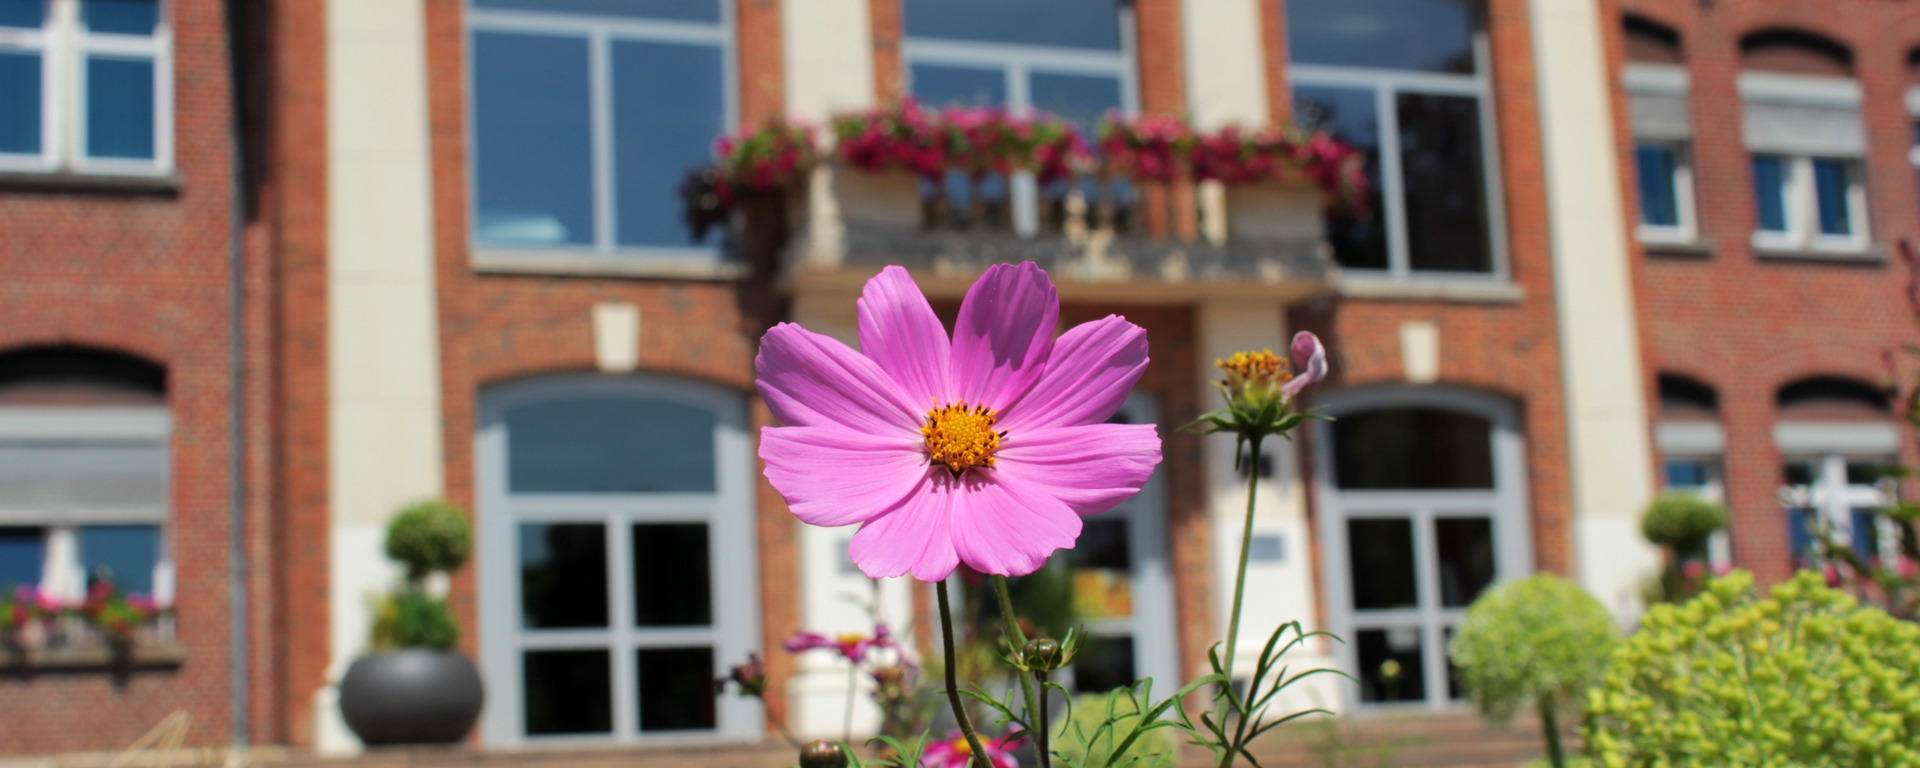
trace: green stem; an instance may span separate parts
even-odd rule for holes
[[[942,632],[947,693],[958,726],[965,736],[972,751],[972,761],[977,768],[993,768],[963,704],[957,679],[954,636],[952,627],[950,603],[947,585],[944,580],[936,583],[936,592]]]
[[[1041,754],[1039,768],[1048,768],[1050,751],[1049,741],[1050,731],[1050,720],[1048,714],[1048,695],[1045,685],[1049,677],[1049,671],[1042,669],[1034,673],[1034,679],[1039,685],[1038,716],[1034,729],[1037,740],[1037,751]]]
[[[1565,758],[1553,703],[1550,697],[1539,698],[1538,707],[1552,768],[1565,768]]]
[[[1243,524],[1229,626],[1226,640],[1224,664],[1228,679],[1225,683],[1231,688],[1233,670],[1244,595],[1245,582],[1249,558],[1259,472],[1258,472],[1261,444],[1260,438],[1256,437],[1250,441],[1250,449],[1247,459],[1248,484],[1246,509]]]
[[[766,716],[771,720],[784,739],[795,749],[800,749],[803,745],[791,732],[782,718],[778,716],[767,701],[764,692],[753,694],[761,703]]]
[[[1012,652],[1017,656],[1024,653],[1028,642],[1013,610],[1009,588],[1005,577],[997,574],[993,577],[1004,624],[1008,627],[1013,645]],[[1020,682],[1027,713],[1031,715],[1038,711],[1033,681],[1026,673],[1016,675]],[[1043,768],[1049,764],[1044,744],[1039,740],[1034,740],[1033,744],[1038,762],[1037,765]],[[1043,721],[1035,723],[1034,727],[1044,732],[1048,725]]]

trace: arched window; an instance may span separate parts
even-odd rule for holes
[[[1317,493],[1330,629],[1349,642],[1339,647],[1343,665],[1359,681],[1360,704],[1416,703],[1443,708],[1462,695],[1449,665],[1446,647],[1466,608],[1484,589],[1499,581],[1525,575],[1531,568],[1522,464],[1523,447],[1511,406],[1491,396],[1452,389],[1389,387],[1335,393],[1323,402],[1337,420],[1318,427]],[[1390,660],[1403,672],[1396,680],[1381,669]]]
[[[1664,491],[1696,494],[1717,503],[1725,503],[1723,472],[1726,438],[1720,421],[1718,393],[1708,384],[1677,374],[1663,373],[1658,376],[1659,409],[1655,432],[1656,445],[1660,453],[1662,486]],[[1729,538],[1724,531],[1715,534],[1708,542],[1710,560],[1716,565],[1732,563]]]
[[[1288,0],[1285,5],[1287,41],[1296,117],[1305,123],[1325,127],[1365,153],[1373,198],[1366,215],[1329,219],[1327,234],[1336,259],[1353,275],[1404,279],[1424,273],[1462,273],[1504,277],[1495,157],[1485,10],[1472,0]]]
[[[1639,209],[1638,235],[1644,242],[1682,244],[1696,242],[1698,233],[1691,158],[1691,127],[1688,97],[1689,84],[1678,33],[1651,21],[1629,15],[1625,21],[1625,39],[1628,61],[1623,78],[1628,94],[1635,145],[1635,163]]]
[[[1783,458],[1781,492],[1796,563],[1806,566],[1814,555],[1814,535],[1823,528],[1838,542],[1849,545],[1864,559],[1896,554],[1882,551],[1882,543],[1895,540],[1880,534],[1889,523],[1879,513],[1892,499],[1882,480],[1882,469],[1896,462],[1901,431],[1893,419],[1887,392],[1864,382],[1842,377],[1813,377],[1788,384],[1777,392],[1778,420],[1772,433]]]
[[[75,347],[43,347],[0,353],[0,590],[32,585],[67,600],[79,600],[94,583],[109,582],[119,591],[150,596],[163,604],[172,603],[173,575],[167,544],[170,421],[165,400],[165,371],[152,363],[119,354]]]
[[[1756,222],[1753,244],[1762,251],[1859,252],[1870,243],[1862,168],[1866,139],[1860,114],[1861,90],[1853,75],[1852,53],[1836,42],[1796,30],[1768,30],[1742,39],[1739,87],[1743,101],[1743,137],[1750,151]]]
[[[756,559],[752,530],[752,480],[742,398],[718,387],[651,376],[607,377],[581,375],[549,377],[491,388],[482,393],[477,465],[482,643],[493,698],[482,735],[491,745],[557,739],[646,740],[661,736],[700,734],[733,738],[759,734],[759,712],[731,697],[714,698],[710,682],[758,646]]]

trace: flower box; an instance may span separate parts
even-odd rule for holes
[[[1225,213],[1227,237],[1233,241],[1245,242],[1314,240],[1322,237],[1322,215],[1325,193],[1319,188],[1302,180],[1298,182],[1271,181],[1230,186],[1225,189]]]

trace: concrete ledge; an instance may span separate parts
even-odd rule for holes
[[[1339,283],[1338,289],[1342,297],[1352,299],[1398,300],[1415,301],[1442,301],[1463,303],[1516,304],[1524,299],[1525,293],[1521,285],[1508,282],[1425,281],[1417,280],[1404,281],[1367,279],[1363,280],[1348,279]]]
[[[142,645],[132,648],[129,658],[120,658],[109,647],[97,646],[26,651],[14,650],[0,653],[0,675],[50,671],[82,671],[128,669],[168,669],[181,667],[186,657],[185,649],[176,644],[166,643],[154,645]]]
[[[638,279],[656,279],[730,281],[743,279],[749,273],[745,264],[719,259],[650,258],[643,256],[590,256],[561,252],[475,251],[469,261],[475,273],[482,274],[569,276]]]
[[[0,189],[30,191],[144,195],[172,197],[177,195],[182,184],[178,174],[151,175],[107,174],[101,173],[6,171],[0,173]]]

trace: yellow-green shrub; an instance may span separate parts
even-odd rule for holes
[[[1582,694],[1597,679],[1607,651],[1619,642],[1619,633],[1604,605],[1576,585],[1549,574],[1543,573],[1493,588],[1479,597],[1469,608],[1449,650],[1465,691],[1489,720],[1502,724],[1524,707],[1534,707],[1542,717],[1543,736],[1557,765],[1562,758],[1556,713],[1577,709]]]
[[[1749,573],[1737,572],[1709,584],[1705,591],[1683,605],[1655,605],[1629,640],[1614,651],[1602,684],[1588,693],[1586,750],[1599,764],[1607,766],[1920,766],[1920,626],[1893,619],[1878,609],[1862,607],[1844,593],[1825,587],[1820,577],[1807,571],[1759,596]]]

